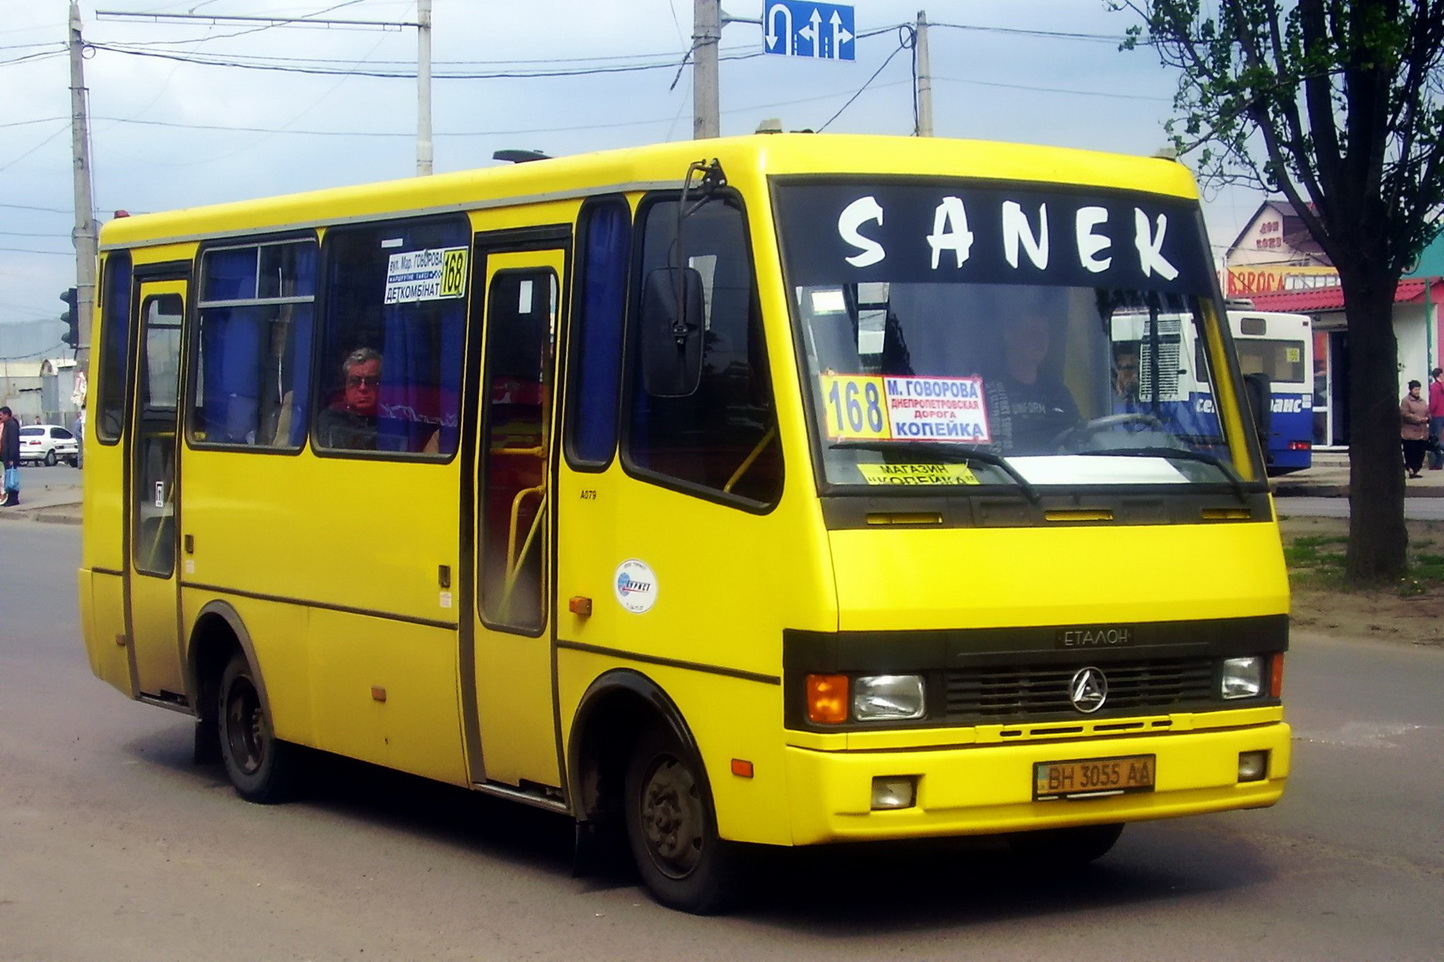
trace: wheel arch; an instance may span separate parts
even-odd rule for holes
[[[257,692],[265,709],[269,714],[270,708],[264,680],[250,635],[239,613],[227,601],[213,600],[201,608],[192,627],[188,649],[188,669],[191,676],[197,715],[202,722],[215,721],[219,681],[234,652],[240,651],[251,665]]]
[[[567,779],[574,817],[581,823],[617,824],[628,762],[639,736],[652,725],[666,728],[699,762],[699,774],[710,797],[711,787],[702,753],[680,709],[662,687],[644,673],[631,669],[613,669],[595,679],[584,694],[575,713],[567,749]]]

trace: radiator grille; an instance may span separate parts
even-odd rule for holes
[[[948,671],[946,678],[946,711],[950,719],[969,717],[1016,718],[1060,714],[1077,714],[1069,699],[1069,682],[1081,666],[1019,666],[1013,665]],[[1182,659],[1139,662],[1107,663],[1099,666],[1107,677],[1108,693],[1103,711],[1126,709],[1160,709],[1211,701],[1214,688],[1213,661],[1208,659]]]

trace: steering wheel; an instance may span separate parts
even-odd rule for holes
[[[1113,414],[1092,419],[1065,429],[1053,440],[1053,445],[1059,448],[1074,447],[1098,434],[1127,425],[1137,425],[1150,429],[1164,429],[1163,421],[1151,414],[1136,412]]]

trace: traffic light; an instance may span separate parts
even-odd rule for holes
[[[73,287],[60,295],[60,299],[67,304],[67,309],[61,313],[60,320],[68,324],[68,330],[62,337],[63,341],[73,349],[78,347],[80,342],[79,329],[80,320],[77,304],[77,289]]]

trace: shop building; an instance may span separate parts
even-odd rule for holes
[[[1342,449],[1348,447],[1349,341],[1337,271],[1308,232],[1291,202],[1271,200],[1264,202],[1225,254],[1223,286],[1227,298],[1251,301],[1258,310],[1302,313],[1312,317],[1314,346],[1313,442],[1316,449]],[[1441,335],[1438,309],[1444,293],[1444,241],[1435,241],[1419,260],[1415,270],[1402,278],[1395,295],[1393,326],[1398,346],[1399,380],[1398,396],[1403,397],[1409,379],[1427,383],[1429,370],[1441,364]]]

